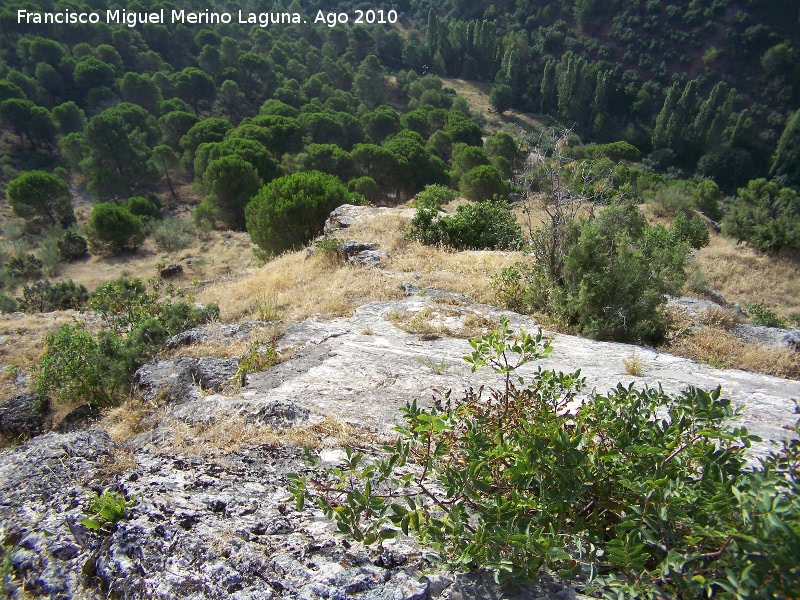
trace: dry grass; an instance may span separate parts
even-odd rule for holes
[[[721,293],[728,302],[737,302],[743,306],[753,303],[763,302],[773,307],[782,317],[800,313],[800,257],[785,255],[774,257],[761,254],[746,246],[734,244],[731,240],[712,234],[709,246],[696,252],[696,258],[711,287]]]
[[[117,407],[107,410],[99,424],[103,428],[107,431],[114,442],[121,443],[126,441],[138,434],[143,432],[142,422],[153,411],[154,407],[134,398],[130,398]]]
[[[706,325],[712,328],[721,329],[726,331],[730,331],[747,320],[742,315],[733,310],[719,306],[712,306],[702,315],[701,322]]]
[[[680,356],[708,364],[716,368],[732,368],[790,379],[800,379],[800,353],[787,348],[776,349],[742,341],[726,330],[720,327],[704,326],[693,326],[690,320],[685,315],[672,311],[671,315],[677,328],[668,341],[661,349],[674,355]]]
[[[513,252],[453,252],[423,245],[404,237],[410,219],[395,215],[381,215],[371,219],[358,222],[340,236],[360,241],[378,241],[380,249],[392,256],[387,269],[369,269],[347,265],[335,265],[320,257],[306,257],[304,251],[284,254],[269,262],[263,267],[236,280],[213,284],[198,292],[197,297],[200,302],[217,302],[220,306],[222,319],[227,321],[257,316],[259,299],[266,297],[273,298],[275,307],[285,321],[303,320],[313,315],[332,317],[348,315],[356,307],[369,301],[399,299],[403,293],[397,288],[401,281],[409,280],[419,287],[434,287],[464,294],[478,301],[490,303],[495,297],[490,285],[490,276],[520,259],[523,255]]]
[[[244,417],[218,418],[213,424],[191,425],[181,422],[172,424],[170,438],[165,438],[159,444],[159,449],[171,453],[182,453],[201,456],[207,455],[226,454],[239,450],[245,446],[272,446],[290,445],[305,447],[313,450],[325,446],[338,446],[371,441],[370,434],[359,431],[341,420],[325,415],[319,422],[305,427],[296,427],[280,430],[246,423]]]
[[[645,371],[645,363],[634,349],[629,359],[623,359],[623,363],[625,368],[625,373],[632,376],[642,376]]]

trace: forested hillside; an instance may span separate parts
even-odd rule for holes
[[[526,0],[515,2],[463,2],[447,0],[443,3],[414,2],[417,22],[426,35],[404,48],[404,58],[412,63],[428,65],[431,72],[496,83],[498,109],[510,107],[549,114],[587,138],[605,141],[624,139],[641,149],[655,169],[676,169],[713,178],[729,192],[754,177],[780,176],[784,183],[798,184],[796,155],[787,163],[787,144],[795,146],[797,125],[791,117],[800,105],[798,7],[795,3],[776,1],[695,0],[691,2],[564,0],[557,2]],[[781,154],[773,155],[782,135]]]
[[[564,291],[563,263],[577,238],[566,234],[579,204],[651,203],[654,217],[676,222],[656,246],[701,248],[708,243],[708,221],[726,235],[771,255],[800,247],[800,133],[797,7],[778,2],[601,2],[433,3],[425,1],[371,6],[320,2],[263,7],[253,2],[136,2],[127,6],[96,0],[83,6],[67,2],[10,3],[0,13],[0,182],[7,200],[2,242],[3,309],[81,305],[84,293],[70,281],[54,292],[43,276],[58,277],[65,264],[100,256],[131,254],[149,242],[162,251],[175,251],[215,230],[248,231],[262,259],[301,246],[319,234],[326,214],[341,203],[400,204],[433,184],[452,189],[419,198],[413,235],[424,243],[461,248],[547,248],[549,288]],[[575,301],[559,294],[527,304],[529,310],[544,310],[575,326]],[[466,83],[485,86],[496,115],[473,107],[455,91]],[[503,205],[462,207],[453,220],[439,220],[435,213],[456,194],[473,203],[496,199]],[[665,292],[676,293],[687,279],[683,257],[676,249],[675,278],[652,299],[659,305]],[[532,228],[530,202],[544,204],[544,238]],[[524,128],[501,116],[510,108],[528,113]],[[511,221],[527,213],[527,239]],[[476,225],[487,220],[503,224],[489,235]],[[558,310],[551,304],[558,296],[572,308]]]

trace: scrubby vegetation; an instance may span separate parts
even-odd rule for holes
[[[89,306],[102,317],[105,326],[96,334],[80,323],[62,325],[57,332],[46,337],[44,353],[35,368],[36,390],[40,396],[58,402],[82,402],[97,406],[110,406],[119,402],[130,392],[131,378],[135,370],[158,352],[168,337],[218,317],[219,311],[216,306],[198,307],[181,300],[161,300],[138,279],[122,279],[102,285],[89,298]]]
[[[742,253],[706,277],[698,266],[718,243],[732,253],[747,247],[747,269],[780,264],[784,281],[796,277],[800,232],[800,37],[795,4],[739,0],[440,2],[417,0],[396,5],[401,22],[366,26],[302,24],[265,28],[231,24],[30,26],[17,22],[17,10],[66,10],[63,3],[11,1],[0,8],[0,184],[6,203],[0,225],[0,312],[87,309],[103,321],[96,329],[89,318],[61,325],[35,351],[26,347],[37,392],[47,399],[113,406],[128,394],[132,372],[157,352],[168,336],[219,316],[216,304],[199,308],[171,289],[150,290],[135,276],[185,259],[198,288],[204,287],[212,236],[250,268],[250,244],[236,233],[249,234],[267,268],[238,284],[209,285],[207,296],[227,303],[228,317],[342,316],[365,297],[395,297],[397,281],[346,266],[339,239],[322,240],[310,261],[289,254],[318,237],[331,210],[345,203],[399,205],[412,200],[417,215],[382,238],[380,228],[363,235],[392,253],[393,269],[491,301],[488,279],[502,305],[592,338],[672,345],[699,360],[724,368],[749,355],[761,371],[797,377],[799,360],[787,350],[780,362],[738,343],[735,352],[722,353],[737,320],[716,316],[726,335],[671,329],[666,295],[713,294]],[[514,577],[535,575],[543,566],[589,577],[608,594],[654,596],[796,595],[797,445],[789,444],[754,470],[745,469],[741,454],[751,437],[721,424],[732,412],[718,392],[689,391],[678,397],[620,387],[567,417],[562,405],[580,388],[580,376],[541,371],[530,384],[512,382],[487,397],[443,398],[432,412],[409,406],[406,427],[387,461],[366,467],[351,453],[347,473],[365,484],[354,489],[334,472],[320,504],[339,518],[341,530],[370,543],[413,528],[455,563],[490,567]],[[507,327],[475,344],[474,364],[486,362],[510,377],[512,353],[521,363],[548,352],[539,338],[513,340]],[[787,307],[731,283],[727,300],[745,305],[753,323],[782,328],[792,323]],[[370,492],[372,482],[409,484],[402,507]],[[126,278],[103,284],[78,276],[112,263]],[[239,372],[273,365],[276,356],[253,347]],[[350,9],[354,4],[311,1],[301,10]],[[396,466],[422,460],[424,474],[399,476]],[[421,317],[408,330],[434,336],[437,329]],[[128,10],[155,11],[163,4],[144,0]],[[210,0],[202,8],[231,11],[234,4]],[[480,90],[475,104],[455,90]],[[93,0],[90,10],[103,11],[115,4]],[[504,255],[475,252],[459,257],[462,250],[503,250]],[[797,296],[788,280],[782,296]]]

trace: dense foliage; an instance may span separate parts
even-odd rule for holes
[[[517,249],[522,243],[521,230],[507,202],[494,200],[459,206],[454,215],[440,214],[437,208],[424,206],[419,208],[412,220],[409,232],[411,237],[426,245],[442,245],[457,249],[486,250]]]
[[[739,189],[738,195],[732,202],[722,224],[724,233],[741,241],[746,241],[759,250],[766,252],[777,252],[784,248],[800,249],[800,198],[794,190],[780,187],[777,183],[761,179],[750,181],[746,188]]]
[[[321,233],[326,219],[333,209],[351,200],[351,195],[337,177],[314,171],[279,178],[261,189],[246,208],[246,217],[247,229],[254,243],[269,254],[276,254],[308,242]]]
[[[601,590],[607,598],[756,598],[793,597],[800,588],[798,564],[800,513],[800,442],[794,439],[753,467],[746,467],[745,454],[756,437],[725,422],[736,413],[718,388],[710,393],[693,387],[674,397],[655,389],[619,385],[605,394],[594,393],[574,412],[566,408],[584,385],[579,373],[565,374],[539,368],[527,381],[518,369],[526,363],[546,357],[552,348],[540,335],[514,334],[505,320],[495,332],[472,342],[473,353],[465,358],[475,369],[487,365],[504,378],[504,385],[488,390],[470,390],[460,397],[448,392],[436,399],[431,409],[409,404],[395,445],[384,446],[385,456],[372,460],[349,448],[343,464],[320,475],[295,476],[292,491],[300,507],[309,498],[334,519],[340,532],[366,544],[382,543],[402,533],[414,532],[446,561],[460,568],[492,568],[500,582],[537,577],[544,568],[583,581],[586,591]]]
[[[540,260],[505,269],[493,280],[499,299],[511,309],[526,311],[545,311],[557,320],[594,339],[646,341],[653,344],[663,340],[667,330],[667,322],[662,310],[668,294],[675,294],[685,282],[685,264],[689,246],[682,238],[681,232],[658,225],[650,226],[636,206],[630,203],[611,205],[593,219],[573,222],[564,240],[563,252],[556,254],[554,269],[550,269],[547,261]],[[540,230],[538,239],[550,237],[548,230]],[[538,248],[548,248],[547,244],[539,243]]]
[[[84,402],[96,406],[114,405],[130,393],[131,379],[136,369],[155,355],[169,337],[218,317],[219,311],[215,305],[200,307],[183,301],[159,300],[140,280],[121,279],[101,285],[90,297],[89,306],[103,318],[104,327],[95,335],[82,324],[63,324],[56,333],[47,334],[44,352],[35,369],[35,388],[41,397],[60,402]]]

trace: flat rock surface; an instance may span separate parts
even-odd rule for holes
[[[435,558],[411,539],[400,537],[381,551],[349,543],[335,535],[331,523],[313,506],[298,510],[289,502],[287,473],[309,472],[300,447],[249,440],[245,426],[232,450],[219,447],[196,453],[176,449],[179,436],[201,436],[227,420],[276,429],[306,427],[330,417],[379,434],[387,434],[400,419],[399,409],[413,399],[429,404],[436,389],[460,392],[466,387],[500,383],[487,368],[473,373],[462,357],[472,350],[465,337],[507,315],[513,327],[536,331],[536,323],[524,316],[469,302],[461,296],[409,287],[406,299],[362,305],[348,318],[292,324],[279,342],[278,352],[289,358],[265,372],[246,374],[241,388],[176,398],[146,420],[148,430],[120,445],[99,429],[42,435],[20,446],[0,452],[0,519],[4,544],[12,545],[11,562],[18,585],[24,581],[27,597],[155,599],[187,598],[396,600],[509,598],[486,574],[455,575],[435,570]],[[639,347],[592,341],[568,335],[550,334],[555,349],[549,359],[525,366],[521,375],[528,376],[540,366],[570,373],[580,368],[589,385],[580,400],[588,400],[591,390],[606,392],[619,382],[662,387],[673,394],[693,385],[709,389],[722,385],[723,393],[744,408],[742,423],[769,441],[789,434],[782,426],[794,423],[792,398],[800,398],[800,382],[711,367]],[[103,534],[90,531],[81,524],[91,493],[110,488],[136,501],[126,518]],[[579,598],[573,586],[545,579],[521,589],[518,598]],[[642,377],[626,376],[624,361],[635,353],[645,366]],[[323,460],[336,461],[340,454],[331,442],[317,451]],[[770,450],[766,441],[753,449],[756,454]]]
[[[290,399],[315,411],[333,415],[356,424],[387,430],[398,421],[400,408],[413,399],[426,403],[432,398],[434,389],[461,391],[471,386],[500,384],[488,368],[474,373],[462,357],[472,351],[467,339],[448,336],[446,331],[462,331],[465,320],[479,318],[497,321],[506,315],[513,325],[534,332],[538,326],[530,318],[484,305],[444,302],[447,298],[431,296],[424,292],[396,301],[371,303],[356,309],[352,317],[327,321],[308,321],[291,326],[282,340],[283,347],[296,347],[297,353],[291,360],[267,372],[249,375],[239,395],[256,399],[265,394]],[[621,384],[633,383],[638,387],[662,385],[666,393],[679,393],[691,385],[710,390],[720,386],[724,395],[743,408],[742,422],[754,433],[768,440],[782,439],[788,434],[784,427],[795,423],[793,399],[800,399],[800,382],[734,370],[721,370],[683,358],[628,344],[599,342],[564,334],[547,334],[552,340],[554,350],[548,359],[526,365],[520,372],[529,375],[539,367],[565,372],[580,370],[587,381],[585,400],[593,390],[602,394]],[[429,325],[442,329],[441,337],[427,340],[398,328],[392,320],[392,316],[417,314],[423,311],[430,312]],[[635,353],[644,366],[643,375],[636,377],[627,375],[624,362]],[[769,442],[754,446],[756,453],[768,452]]]

